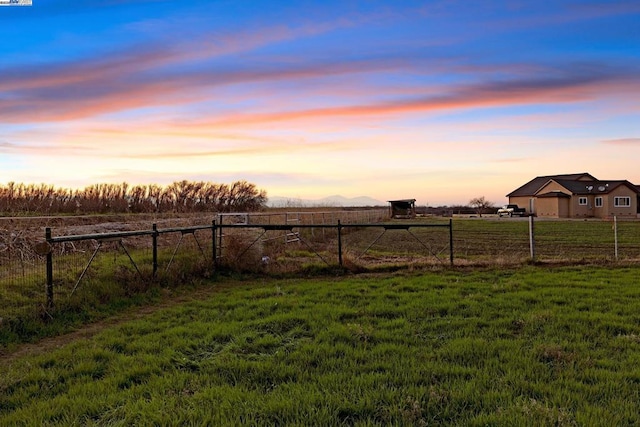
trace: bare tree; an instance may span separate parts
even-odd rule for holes
[[[254,184],[239,180],[229,185],[201,181],[197,182],[181,180],[164,187],[155,184],[131,186],[125,182],[118,184],[103,183],[95,184],[76,190],[56,188],[46,184],[35,185],[10,182],[5,186],[0,185],[0,213],[7,214],[39,213],[44,214],[69,213],[114,213],[137,212],[168,212],[245,211],[260,210],[267,202],[266,192],[257,188]]]
[[[473,207],[480,217],[482,217],[482,213],[483,213],[489,209],[493,208],[493,203],[489,201],[483,196],[479,197],[477,197],[470,200],[469,203],[470,206]]]

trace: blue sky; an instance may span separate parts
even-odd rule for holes
[[[117,182],[166,184],[181,179],[225,182],[246,178],[273,196],[316,198],[337,194],[352,197],[364,195],[382,200],[412,198],[429,205],[465,203],[480,195],[499,205],[506,194],[537,175],[588,172],[601,179],[625,179],[640,185],[640,10],[638,1],[477,1],[356,1],[290,2],[264,1],[34,1],[31,7],[0,7],[0,184],[11,181],[77,187],[103,182]]]

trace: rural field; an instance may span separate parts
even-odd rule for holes
[[[514,267],[434,267],[421,270],[311,278],[214,278],[188,288],[165,290],[150,307],[126,309],[114,317],[72,333],[13,348],[0,363],[0,425],[465,425],[640,425],[640,292],[637,266],[596,266],[552,267],[525,265]]]
[[[384,218],[385,210],[311,212],[274,212],[256,213],[245,217],[235,214],[226,217],[133,215],[43,218],[0,219],[0,355],[13,345],[59,334],[110,315],[133,305],[143,305],[155,299],[162,290],[173,289],[220,274],[253,274],[263,277],[302,277],[370,272],[417,271],[435,268],[511,268],[526,265],[583,265],[636,266],[640,260],[640,221],[566,220],[536,220],[533,233],[527,218],[453,218],[427,217],[410,220],[389,220]],[[148,234],[118,238],[71,241],[52,244],[51,282],[46,272],[46,258],[33,249],[44,239],[44,226],[51,227],[53,236],[100,235],[107,233],[151,232],[153,223],[161,230],[174,230],[153,238]],[[227,224],[239,219],[254,229],[220,229],[212,234],[211,223],[216,219]],[[262,225],[287,224],[297,227],[290,230],[261,230]],[[181,233],[182,227],[204,226],[210,227]],[[340,238],[336,229],[339,219],[344,226]],[[535,258],[531,257],[530,241],[534,242]],[[405,223],[411,228],[392,228]],[[372,227],[357,227],[364,222]]]

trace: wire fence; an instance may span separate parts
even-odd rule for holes
[[[133,295],[156,283],[166,286],[210,275],[217,257],[222,261],[232,258],[234,247],[242,246],[253,233],[249,230],[236,230],[215,240],[213,236],[212,218],[221,226],[280,223],[303,227],[316,221],[320,226],[341,221],[346,224],[362,221],[370,222],[381,221],[389,217],[386,209],[350,211],[251,213],[219,214],[207,217],[200,215],[185,215],[174,217],[149,215],[18,218],[0,218],[0,326],[5,319],[49,310],[55,295],[56,305],[77,306],[99,304],[115,297]],[[271,231],[272,241],[263,242],[270,248],[281,245],[290,247],[293,239],[299,241],[300,232]],[[303,234],[310,232],[314,238],[329,239],[332,233],[320,227],[310,227]],[[233,267],[230,263],[221,263],[220,267]],[[248,263],[247,253],[240,262]],[[214,257],[216,244],[221,247]],[[46,236],[46,229],[51,229],[51,236]]]
[[[454,241],[456,264],[516,264],[533,261],[544,263],[559,263],[610,262],[621,261],[634,263],[640,261],[640,220],[602,220],[598,219],[580,220],[558,220],[527,217],[529,218],[505,218],[471,219],[454,221]]]
[[[343,224],[339,219],[336,224],[250,224],[246,223],[218,224],[214,221],[212,225],[161,229],[154,224],[152,230],[129,231],[97,234],[53,237],[50,229],[46,228],[46,240],[38,245],[37,252],[46,258],[46,272],[47,308],[53,307],[54,283],[58,295],[72,296],[84,282],[92,282],[91,289],[104,285],[109,286],[119,281],[126,291],[131,285],[138,286],[152,280],[169,282],[182,280],[186,276],[200,276],[212,271],[228,269],[268,273],[287,273],[311,268],[344,267],[346,257],[353,266],[369,252],[369,258],[362,261],[361,266],[370,266],[372,262],[397,264],[398,246],[390,251],[382,238],[388,232],[405,232],[412,236],[414,249],[407,245],[403,245],[404,263],[410,253],[416,259],[434,258],[434,261],[453,263],[451,222],[438,224],[370,224]],[[434,250],[429,242],[410,230],[410,229],[446,228],[448,237],[445,247]],[[362,231],[374,228],[383,231],[374,238]],[[335,238],[320,237],[319,231],[335,231]],[[74,253],[66,256],[64,249],[66,244],[74,244]],[[376,244],[388,250],[373,253]],[[373,240],[365,247],[364,235]],[[344,235],[358,236],[359,238],[343,239]],[[147,243],[150,237],[152,243],[150,251]]]
[[[83,235],[53,237],[48,227],[46,231],[46,240],[40,243],[38,250],[45,259],[46,269],[45,286],[46,300],[45,309],[50,310],[53,306],[54,300],[66,304],[99,304],[116,296],[130,296],[145,290],[154,282],[166,283],[182,281],[191,277],[201,277],[210,274],[213,257],[212,251],[206,249],[212,247],[214,226],[196,226],[159,229],[154,223],[152,229]]]
[[[640,262],[640,221],[566,220],[507,218],[446,219],[437,217],[398,221],[389,220],[387,210],[355,211],[218,214],[213,217],[151,218],[132,217],[126,220],[108,221],[101,217],[90,223],[86,217],[64,223],[61,219],[0,220],[0,326],[5,319],[50,311],[53,305],[71,309],[102,304],[118,296],[126,298],[145,291],[155,283],[168,287],[196,278],[207,277],[217,270],[237,270],[265,274],[311,273],[328,269],[359,271],[420,266],[467,265],[513,265],[534,260],[538,262]],[[52,235],[44,235],[48,227]]]

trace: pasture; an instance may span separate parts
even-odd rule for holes
[[[340,425],[640,425],[640,291],[637,267],[585,266],[555,268],[524,266],[516,268],[446,269],[327,278],[226,280],[204,283],[179,302],[166,303],[141,315],[129,312],[126,319],[102,327],[80,339],[31,348],[30,355],[4,358],[0,367],[0,424],[5,425]]]
[[[3,225],[10,233],[0,230],[5,242],[0,248],[0,354],[14,344],[57,334],[110,315],[124,308],[153,300],[162,290],[171,289],[220,273],[229,274],[239,271],[271,277],[319,275],[448,268],[450,247],[454,254],[454,267],[512,267],[532,263],[530,252],[530,230],[527,218],[453,218],[451,237],[448,228],[385,229],[381,228],[344,228],[339,243],[336,230],[328,228],[298,228],[294,240],[287,232],[274,230],[260,235],[259,224],[336,224],[338,219],[353,222],[375,222],[376,211],[280,214],[254,214],[248,221],[259,229],[219,232],[217,260],[219,269],[214,269],[211,230],[200,230],[191,234],[171,233],[158,236],[158,272],[153,271],[151,236],[133,237],[104,243],[100,251],[95,240],[54,245],[52,287],[46,288],[45,257],[33,253],[32,245],[42,240],[42,219],[10,220]],[[621,266],[636,265],[640,257],[640,222],[536,220],[533,234],[536,254],[535,263],[549,265],[601,264]],[[55,235],[66,235],[151,229],[150,218],[139,216],[110,218],[97,217],[59,218],[45,224],[54,226]],[[208,218],[186,216],[182,218],[166,218],[160,223],[162,228],[208,224]],[[417,225],[447,225],[448,219],[429,217],[410,221]],[[48,289],[52,290],[53,307],[49,306]],[[398,220],[378,224],[397,224]],[[343,265],[339,265],[339,247]]]

